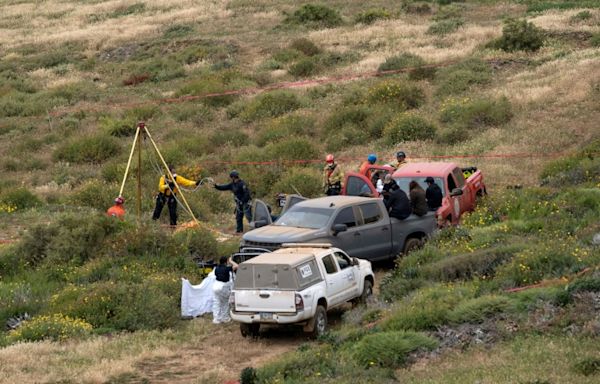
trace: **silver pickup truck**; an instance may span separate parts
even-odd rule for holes
[[[433,211],[421,217],[413,215],[404,220],[390,218],[381,199],[352,196],[332,196],[299,201],[284,212],[274,223],[250,231],[243,235],[240,247],[242,251],[256,249],[271,251],[281,248],[283,243],[328,243],[343,250],[350,256],[373,261],[389,259],[419,247],[422,243],[436,228],[436,221]]]

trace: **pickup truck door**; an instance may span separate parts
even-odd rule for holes
[[[350,172],[346,174],[345,181],[342,192],[343,195],[356,196],[379,196],[379,193],[377,193],[376,189],[368,178],[358,173]]]
[[[345,298],[347,294],[348,286],[348,282],[345,271],[341,271],[333,254],[329,254],[321,258],[321,261],[325,270],[326,289],[327,301],[330,306],[334,306],[345,301]]]
[[[345,224],[347,227],[347,231],[337,233],[332,239],[335,246],[347,252],[352,256],[356,256],[360,253],[363,246],[362,241],[364,241],[361,230],[358,226],[359,225],[355,211],[353,206],[349,206],[344,208],[337,212],[332,224],[332,227],[338,224]]]
[[[344,287],[344,293],[342,296],[344,301],[351,300],[359,295],[359,282],[360,274],[357,266],[353,266],[351,260],[345,253],[341,252],[335,252],[334,255],[339,268],[343,283]]]
[[[469,193],[465,189],[464,177],[457,182],[456,178],[454,177],[453,173],[449,173],[447,177],[448,195],[450,202],[451,209],[453,221],[453,224],[457,224],[460,217],[465,207],[465,202],[462,201],[465,197],[465,193]],[[457,196],[450,196],[451,192],[457,188],[463,189],[463,195]],[[455,169],[460,171],[459,167]],[[463,184],[459,184],[461,180]]]
[[[374,199],[374,201],[358,205],[358,210],[360,214],[360,226],[356,229],[360,231],[361,245],[357,251],[353,252],[353,256],[360,258],[371,260],[386,257],[390,255],[392,250],[392,234],[390,222],[387,213],[383,212],[382,204],[378,200]]]

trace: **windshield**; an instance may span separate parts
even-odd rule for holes
[[[280,217],[274,224],[278,226],[285,226],[305,228],[318,229],[326,226],[327,223],[333,212],[333,209],[319,208],[314,208],[293,206]]]
[[[401,177],[399,178],[393,178],[396,182],[404,192],[409,193],[409,183],[413,180],[417,181],[420,186],[425,190],[429,187],[425,181],[425,177]],[[445,196],[445,191],[443,182],[442,178],[436,177],[435,176],[434,180],[436,184],[440,187],[443,196]]]

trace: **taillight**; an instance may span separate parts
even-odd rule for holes
[[[300,294],[295,294],[295,303],[296,311],[299,311],[304,310],[304,303],[302,298]]]
[[[232,308],[235,309],[235,296],[234,292],[231,292],[229,298],[229,303]]]

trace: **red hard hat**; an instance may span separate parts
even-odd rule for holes
[[[326,162],[328,163],[332,163],[334,162],[334,158],[333,154],[328,154],[326,157]]]
[[[116,198],[115,198],[114,202],[117,204],[123,204],[124,202],[124,198],[120,196]]]

